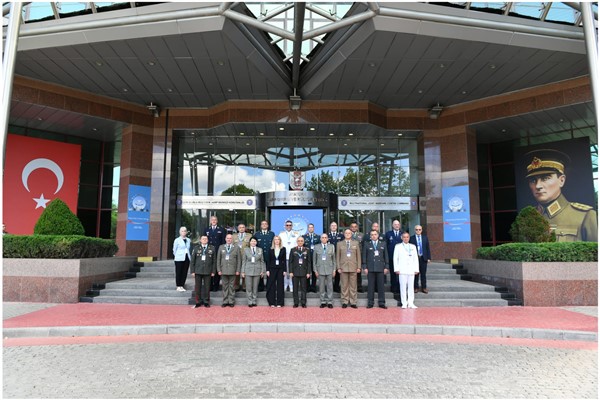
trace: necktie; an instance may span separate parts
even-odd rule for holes
[[[202,253],[205,254],[206,250],[206,246],[203,246],[203,248]]]
[[[256,249],[254,246],[252,249],[253,255],[257,254],[256,253]]]
[[[226,246],[227,252],[231,252],[230,251],[231,246],[229,245]]]
[[[323,250],[326,251],[326,245],[323,245]]]
[[[422,252],[421,237],[419,234],[417,237],[418,250],[419,256],[422,256]]]
[[[350,248],[350,243],[351,242],[347,241],[347,247],[348,251]]]
[[[377,241],[373,241],[373,245],[374,249],[377,249]]]

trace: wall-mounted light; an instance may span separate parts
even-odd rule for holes
[[[146,106],[150,113],[154,118],[159,118],[160,114],[160,107],[152,102],[150,102],[150,104]]]
[[[443,108],[438,102],[438,104],[434,106],[428,111],[428,115],[430,119],[438,119],[443,110]]]

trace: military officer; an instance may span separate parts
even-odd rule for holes
[[[244,224],[240,223],[237,229],[237,234],[233,236],[233,244],[238,247],[243,254],[243,249],[249,247],[249,243],[251,236],[250,234],[246,233],[246,228]],[[239,275],[235,277],[235,291],[242,290],[245,288],[245,284]]]
[[[234,307],[235,303],[235,292],[234,283],[240,275],[241,271],[242,253],[240,247],[233,244],[233,237],[231,233],[226,236],[226,243],[220,246],[217,256],[217,272],[222,280],[223,300],[222,307]]]
[[[346,308],[349,306],[353,308],[357,308],[357,286],[356,277],[361,268],[361,245],[359,242],[352,240],[352,232],[349,228],[344,231],[344,239],[336,244],[336,263],[337,271],[340,276],[340,283],[342,304],[342,308]]]
[[[323,233],[320,238],[322,243],[316,245],[313,254],[313,269],[319,281],[320,303],[320,308],[333,308],[333,278],[336,274],[336,258],[334,246],[328,243],[329,238],[327,233]]]
[[[208,237],[208,244],[212,245],[216,251],[220,246],[220,245],[225,243],[226,230],[222,227],[218,225],[218,218],[214,215],[210,217],[210,225],[204,230],[204,234]],[[211,284],[210,291],[217,291],[219,287],[220,276],[216,275],[211,279]]]
[[[216,254],[214,246],[210,245],[207,235],[202,235],[200,239],[200,244],[194,247],[190,264],[190,268],[195,279],[195,291],[196,303],[193,308],[198,308],[203,305],[206,307],[210,307],[209,301],[210,299],[210,287],[211,277],[214,277],[216,272]]]
[[[309,248],[311,255],[311,260],[316,245],[320,244],[319,234],[315,233],[315,229],[314,224],[310,223],[307,226],[307,233],[303,235],[305,246]],[[312,275],[310,279],[307,283],[307,291],[310,292],[316,293],[317,289],[317,279],[314,269]]]
[[[365,235],[361,232],[359,232],[359,226],[357,222],[352,222],[350,225],[350,229],[352,232],[352,239],[357,241],[362,244],[363,244],[363,240],[365,239]],[[358,292],[361,293],[363,292],[362,279],[362,272],[358,272],[360,273],[357,273],[357,282]]]
[[[270,251],[273,239],[275,237],[275,233],[269,230],[269,224],[266,220],[262,220],[260,225],[261,229],[253,235],[255,236],[258,242],[257,246],[263,250],[263,254],[265,258],[266,265],[268,265],[270,260]],[[265,285],[262,279],[259,282],[258,292],[261,292],[265,290]]]
[[[335,221],[330,223],[330,232],[328,233],[328,237],[329,243],[333,245],[335,250],[337,242],[344,240],[344,235],[338,232],[338,226]],[[333,288],[334,292],[340,293],[340,275],[336,274],[334,278]]]
[[[307,283],[308,278],[311,276],[312,268],[312,259],[310,249],[304,245],[304,239],[301,235],[297,240],[297,246],[290,250],[289,265],[290,276],[293,280],[293,290],[294,308],[298,308],[299,304],[304,308],[307,307],[306,301]]]
[[[377,288],[378,294],[378,304],[380,308],[386,309],[385,301],[384,282],[384,275],[388,273],[388,256],[386,242],[379,240],[379,232],[374,230],[370,232],[371,241],[364,241],[362,252],[362,267],[368,277],[368,303],[367,308],[373,308],[374,302],[374,293]]]
[[[532,195],[536,199],[538,211],[547,219],[559,242],[588,241],[597,242],[598,233],[597,218],[597,213],[591,206],[568,201],[562,193],[562,188],[566,183],[565,166],[570,160],[567,155],[557,150],[546,149],[529,152],[525,156],[532,160],[527,167],[527,179]]]

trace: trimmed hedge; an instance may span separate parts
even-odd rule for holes
[[[85,231],[83,226],[79,219],[60,198],[56,198],[49,203],[40,216],[34,227],[34,234],[43,235],[84,235]]]
[[[597,242],[555,242],[553,243],[509,243],[493,247],[482,247],[477,250],[477,258],[480,259],[525,262],[598,262],[598,246]]]
[[[12,235],[8,234],[3,236],[3,258],[38,258],[61,259],[73,259],[107,257],[113,257],[119,249],[113,240],[103,239],[78,235]]]

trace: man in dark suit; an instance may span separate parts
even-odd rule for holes
[[[338,232],[338,226],[336,222],[331,222],[330,226],[330,230],[328,236],[329,243],[333,245],[335,249],[338,242],[344,240],[344,236]],[[335,274],[333,286],[333,291],[339,293],[340,291],[340,274]]]
[[[312,272],[312,258],[310,249],[304,246],[304,239],[302,236],[297,238],[297,245],[299,246],[293,248],[290,253],[289,264],[290,275],[293,280],[293,297],[294,303],[293,307],[297,308],[300,304],[303,308],[307,307],[307,301],[306,297],[307,287],[307,281]]]
[[[362,253],[362,268],[368,276],[368,303],[367,308],[373,308],[374,302],[374,292],[376,288],[378,292],[378,307],[386,309],[385,301],[384,280],[384,275],[388,273],[388,260],[387,247],[385,242],[379,240],[379,232],[373,230],[370,234],[371,240],[364,242]]]
[[[308,232],[303,235],[305,246],[310,249],[310,256],[312,261],[313,252],[316,245],[320,244],[320,239],[319,234],[315,233],[314,228],[314,224],[310,223],[307,226]],[[307,284],[307,291],[317,293],[317,279],[314,271],[313,270],[311,278]]]
[[[218,218],[215,216],[210,216],[210,224],[204,231],[204,235],[208,236],[208,243],[213,246],[214,249],[218,249],[223,244],[225,244],[225,239],[227,232],[223,227],[218,226]],[[220,276],[216,274],[212,277],[210,289],[212,291],[218,291],[219,289]]]
[[[427,286],[426,274],[427,270],[427,265],[431,260],[430,245],[427,236],[422,233],[423,229],[421,225],[415,225],[415,235],[411,236],[409,242],[416,246],[418,255],[419,265],[419,274],[415,277],[414,288],[416,294],[419,290],[419,275],[421,282],[421,291],[425,294],[429,293]]]
[[[258,243],[257,246],[263,250],[263,254],[265,258],[266,265],[269,265],[270,250],[274,236],[275,236],[274,232],[270,231],[268,222],[264,219],[261,223],[261,229],[255,233],[254,237],[256,237]],[[263,279],[260,279],[259,284],[258,291],[261,292],[265,290],[265,285]]]
[[[402,243],[401,235],[402,237],[401,225],[399,220],[394,220],[392,223],[392,230],[386,232],[384,239],[388,250],[389,262],[389,266],[391,281],[391,291],[394,295],[394,298],[399,299],[400,293],[399,282],[395,274],[393,261],[394,251],[397,244]]]

